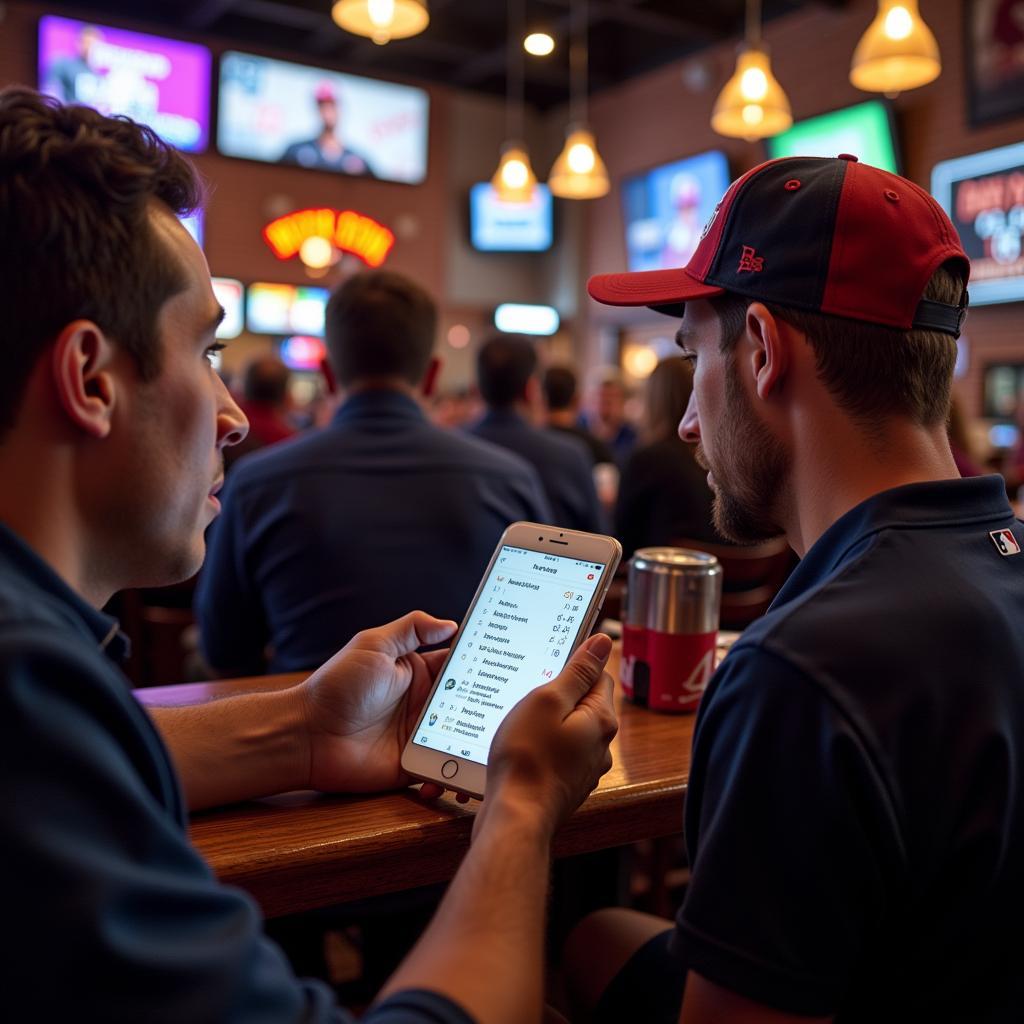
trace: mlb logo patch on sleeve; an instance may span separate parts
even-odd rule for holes
[[[1021,550],[1020,545],[1009,529],[992,531],[989,535],[1001,555],[1006,556],[1019,554]]]

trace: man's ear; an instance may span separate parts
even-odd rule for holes
[[[320,363],[320,370],[324,380],[328,393],[332,395],[336,394],[338,390],[336,379],[328,358],[324,357]]]
[[[52,349],[50,359],[54,382],[61,406],[71,422],[80,430],[92,437],[104,438],[109,434],[117,395],[117,379],[113,368],[118,349],[96,324],[87,320],[77,320],[66,325],[58,334]]]
[[[439,357],[433,356],[421,381],[420,388],[421,394],[423,398],[428,399],[432,397],[435,392],[440,377],[440,373],[442,366],[442,362]]]
[[[789,365],[788,334],[780,321],[761,302],[752,302],[747,309],[744,337],[748,347],[747,356],[758,397],[765,400],[782,385]]]

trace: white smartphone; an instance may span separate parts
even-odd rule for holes
[[[557,676],[573,650],[589,636],[623,552],[618,541],[611,537],[518,521],[504,531],[401,759],[406,773],[479,797],[484,795],[488,755],[492,740],[504,717],[527,693]]]

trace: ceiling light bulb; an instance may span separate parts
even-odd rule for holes
[[[492,178],[492,185],[495,190],[497,198],[505,202],[524,203],[532,200],[536,183],[536,178],[530,165],[529,156],[524,146],[518,142],[505,142],[498,168]]]
[[[404,39],[422,32],[430,22],[426,0],[335,0],[331,10],[332,19],[344,30],[372,39],[376,44],[383,44],[395,39]]]
[[[313,235],[305,239],[302,243],[299,250],[299,258],[306,267],[315,270],[326,268],[330,264],[334,254],[333,246],[328,239],[318,235]]]
[[[593,134],[584,126],[578,124],[570,126],[564,147],[552,166],[548,181],[552,194],[560,198],[571,199],[593,199],[602,197],[608,193],[610,186],[607,170],[598,152]]]
[[[522,188],[526,185],[528,178],[528,172],[524,163],[518,159],[511,159],[503,165],[502,174],[503,182],[510,188],[517,189]]]
[[[762,107],[756,104],[747,104],[742,107],[741,114],[742,118],[745,123],[752,127],[759,125],[764,119],[764,111]]]
[[[394,15],[394,0],[368,0],[367,7],[367,12],[370,19],[376,26],[383,28],[388,26],[393,19]]]
[[[568,163],[571,170],[578,174],[586,174],[593,170],[596,162],[593,150],[587,143],[575,143],[568,151]]]
[[[537,32],[527,36],[524,41],[524,48],[526,52],[534,56],[546,56],[552,53],[555,45],[552,36],[547,33]]]
[[[909,37],[913,29],[913,18],[904,6],[895,6],[889,10],[884,21],[884,31],[886,36],[893,40],[902,40]]]
[[[741,77],[741,91],[744,98],[752,102],[758,102],[764,99],[768,89],[768,81],[764,72],[759,67],[750,67],[745,70]]]

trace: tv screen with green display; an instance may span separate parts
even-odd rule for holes
[[[862,103],[798,122],[786,131],[766,140],[769,157],[773,159],[790,156],[819,156],[832,157],[847,153],[857,156],[859,161],[899,174],[890,110],[881,100],[870,100]]]

